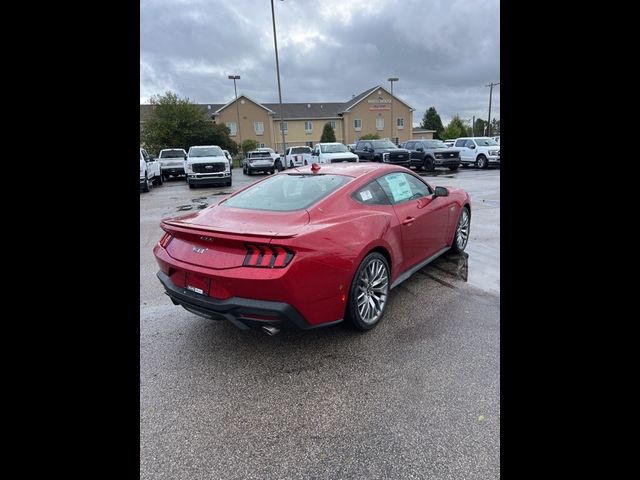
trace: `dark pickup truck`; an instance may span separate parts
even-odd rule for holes
[[[362,140],[357,142],[354,150],[354,154],[358,155],[359,159],[401,165],[408,168],[410,164],[409,150],[397,147],[394,143],[389,140]]]
[[[447,147],[445,143],[440,140],[413,140],[405,142],[403,146],[410,151],[411,161],[411,165],[419,169],[422,168],[427,171],[434,171],[437,166],[447,167],[451,170],[457,170],[460,165],[460,150],[453,148]]]

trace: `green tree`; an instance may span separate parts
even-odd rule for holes
[[[496,120],[496,118],[493,118],[491,122],[491,135],[494,136],[499,136],[500,134],[500,120]]]
[[[484,136],[485,134],[485,130],[487,122],[480,118],[475,119],[474,132],[474,136]]]
[[[321,143],[328,142],[336,142],[336,138],[334,130],[331,125],[331,124],[327,122],[324,126],[320,141]]]
[[[423,117],[422,122],[419,127],[425,129],[435,130],[434,138],[444,140],[443,134],[444,128],[441,119],[434,106],[427,109]]]
[[[467,127],[464,122],[460,119],[459,115],[455,115],[449,123],[444,129],[443,134],[445,139],[455,139],[459,137],[463,137],[468,135],[467,131]]]
[[[376,139],[380,139],[379,135],[376,133],[369,133],[360,137],[360,140],[367,140]]]
[[[255,140],[251,139],[247,139],[242,142],[242,149],[245,153],[249,151],[254,150],[256,149],[258,144]]]
[[[168,91],[163,95],[151,96],[150,103],[155,107],[141,134],[141,141],[152,151],[156,152],[165,148],[183,148],[187,150],[193,145],[217,145],[224,149],[230,150],[237,149],[237,144],[229,137],[229,129],[225,125],[212,123],[206,119],[201,108],[186,98],[180,98],[175,93]]]

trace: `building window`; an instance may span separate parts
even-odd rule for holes
[[[361,131],[362,127],[362,120],[360,119],[354,119],[354,127],[355,131]]]
[[[304,128],[306,133],[311,133],[312,131],[313,126],[311,121],[305,121]]]
[[[265,148],[266,144],[265,146],[265,143],[259,143],[258,146],[258,148]]]
[[[336,130],[336,121],[330,121],[327,123],[329,123],[334,131]]]
[[[376,129],[379,130],[384,130],[384,118],[380,117],[379,117],[377,118],[376,119]]]
[[[287,134],[288,132],[288,123],[287,121],[283,121],[282,124],[282,128],[284,133]]]
[[[400,129],[404,128],[404,118],[402,117],[397,117],[396,120],[396,126],[399,130]]]
[[[262,122],[254,121],[254,129],[256,134],[258,135],[262,135],[264,132],[264,123]]]
[[[231,136],[235,136],[237,133],[237,126],[235,122],[227,122],[226,125],[229,129],[230,131],[229,135]]]

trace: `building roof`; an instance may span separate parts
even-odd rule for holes
[[[375,91],[381,89],[390,94],[387,89],[378,85],[367,90],[345,102],[285,103],[282,104],[283,116],[284,120],[323,119],[339,118],[343,112],[347,112]],[[203,110],[203,115],[206,120],[211,120],[212,116],[216,116],[225,108],[234,103],[235,99],[225,104],[197,104]],[[239,95],[238,99],[243,97],[268,111],[276,120],[280,118],[280,103],[260,103],[244,95]],[[144,122],[150,118],[154,105],[140,104],[140,121]],[[396,99],[414,111],[414,108],[404,102],[394,95]]]
[[[314,118],[338,118],[338,113],[342,111],[344,103],[316,102],[318,103],[282,103],[283,119],[288,120]],[[276,113],[276,119],[280,119],[280,107],[279,103],[264,103],[263,105]]]

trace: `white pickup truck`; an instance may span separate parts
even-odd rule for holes
[[[140,148],[140,187],[143,192],[148,192],[153,184],[158,185],[162,185],[163,181],[161,173],[160,163],[153,157],[148,154],[144,148]]]
[[[284,161],[285,168],[292,168],[300,166],[311,165],[312,161],[312,151],[311,147],[307,146],[293,146],[287,148],[285,152],[285,163]]]
[[[491,164],[500,166],[500,146],[496,141],[491,138],[485,137],[462,137],[455,140],[454,148],[460,151],[460,163],[465,166],[474,165],[478,168],[486,169]]]

